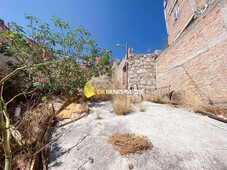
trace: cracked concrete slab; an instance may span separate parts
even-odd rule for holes
[[[100,115],[103,119],[97,120],[95,112],[90,114],[89,116],[78,121],[73,124],[55,130],[52,138],[57,140],[52,144],[49,159],[49,170],[72,170],[76,169],[83,170],[125,170],[129,169],[129,164],[132,164],[135,170],[160,170],[164,169],[185,170],[194,169],[227,170],[227,124],[209,118],[192,112],[170,106],[145,102],[142,104],[146,108],[146,112],[140,112],[137,107],[133,107],[133,111],[129,114],[125,116],[115,116],[110,102],[100,102],[102,103],[92,104],[92,109],[101,113]],[[133,154],[126,156],[122,156],[116,151],[112,147],[107,141],[110,134],[126,132],[147,136],[153,144],[153,148],[139,154]],[[58,138],[63,131],[65,132]]]

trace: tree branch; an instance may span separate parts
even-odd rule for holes
[[[1,85],[0,98],[2,101],[3,99],[3,93],[4,83],[4,81]]]
[[[29,92],[23,92],[16,95],[10,100],[6,103],[6,106],[18,97],[22,95],[33,93],[35,91],[36,91],[36,89]]]
[[[43,63],[36,64],[28,66],[23,66],[16,69],[12,72],[0,80],[0,85],[4,83],[2,82],[4,82],[18,73],[23,70],[29,68],[33,67],[37,67],[47,65],[56,63],[64,61],[62,60],[57,60],[55,61],[54,61]]]

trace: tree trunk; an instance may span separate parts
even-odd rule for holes
[[[0,103],[0,128],[3,141],[3,145],[5,156],[5,170],[11,170],[11,166],[12,156],[10,145],[10,138],[11,134],[10,129],[10,120],[9,115],[8,115],[6,106],[1,102]]]

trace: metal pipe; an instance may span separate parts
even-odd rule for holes
[[[126,41],[126,89],[128,89],[128,44]]]

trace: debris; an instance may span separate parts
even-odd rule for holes
[[[72,103],[70,104],[58,114],[57,113],[56,117],[61,120],[66,119],[70,119],[79,118],[82,114],[83,113],[87,113],[89,112],[89,108],[87,103]]]
[[[95,112],[96,114],[96,118],[97,120],[102,119],[100,110],[96,110]]]
[[[134,169],[134,165],[133,164],[129,164],[128,167],[130,170],[133,169]]]
[[[20,132],[15,128],[16,127],[12,125],[10,129],[12,136],[19,145],[21,146],[25,144],[25,142],[22,138],[22,136]]]
[[[89,156],[90,163],[93,163],[94,162],[94,158],[90,157]]]
[[[127,155],[127,154],[140,152],[146,150],[150,147],[152,147],[152,145],[148,138],[144,136],[138,136],[134,134],[128,133],[124,133],[120,134],[115,134],[109,137],[109,138],[108,142],[112,144],[114,149],[118,150],[119,151],[121,155]]]
[[[15,118],[19,118],[21,113],[21,106],[19,104],[18,107],[15,108],[14,116]]]

